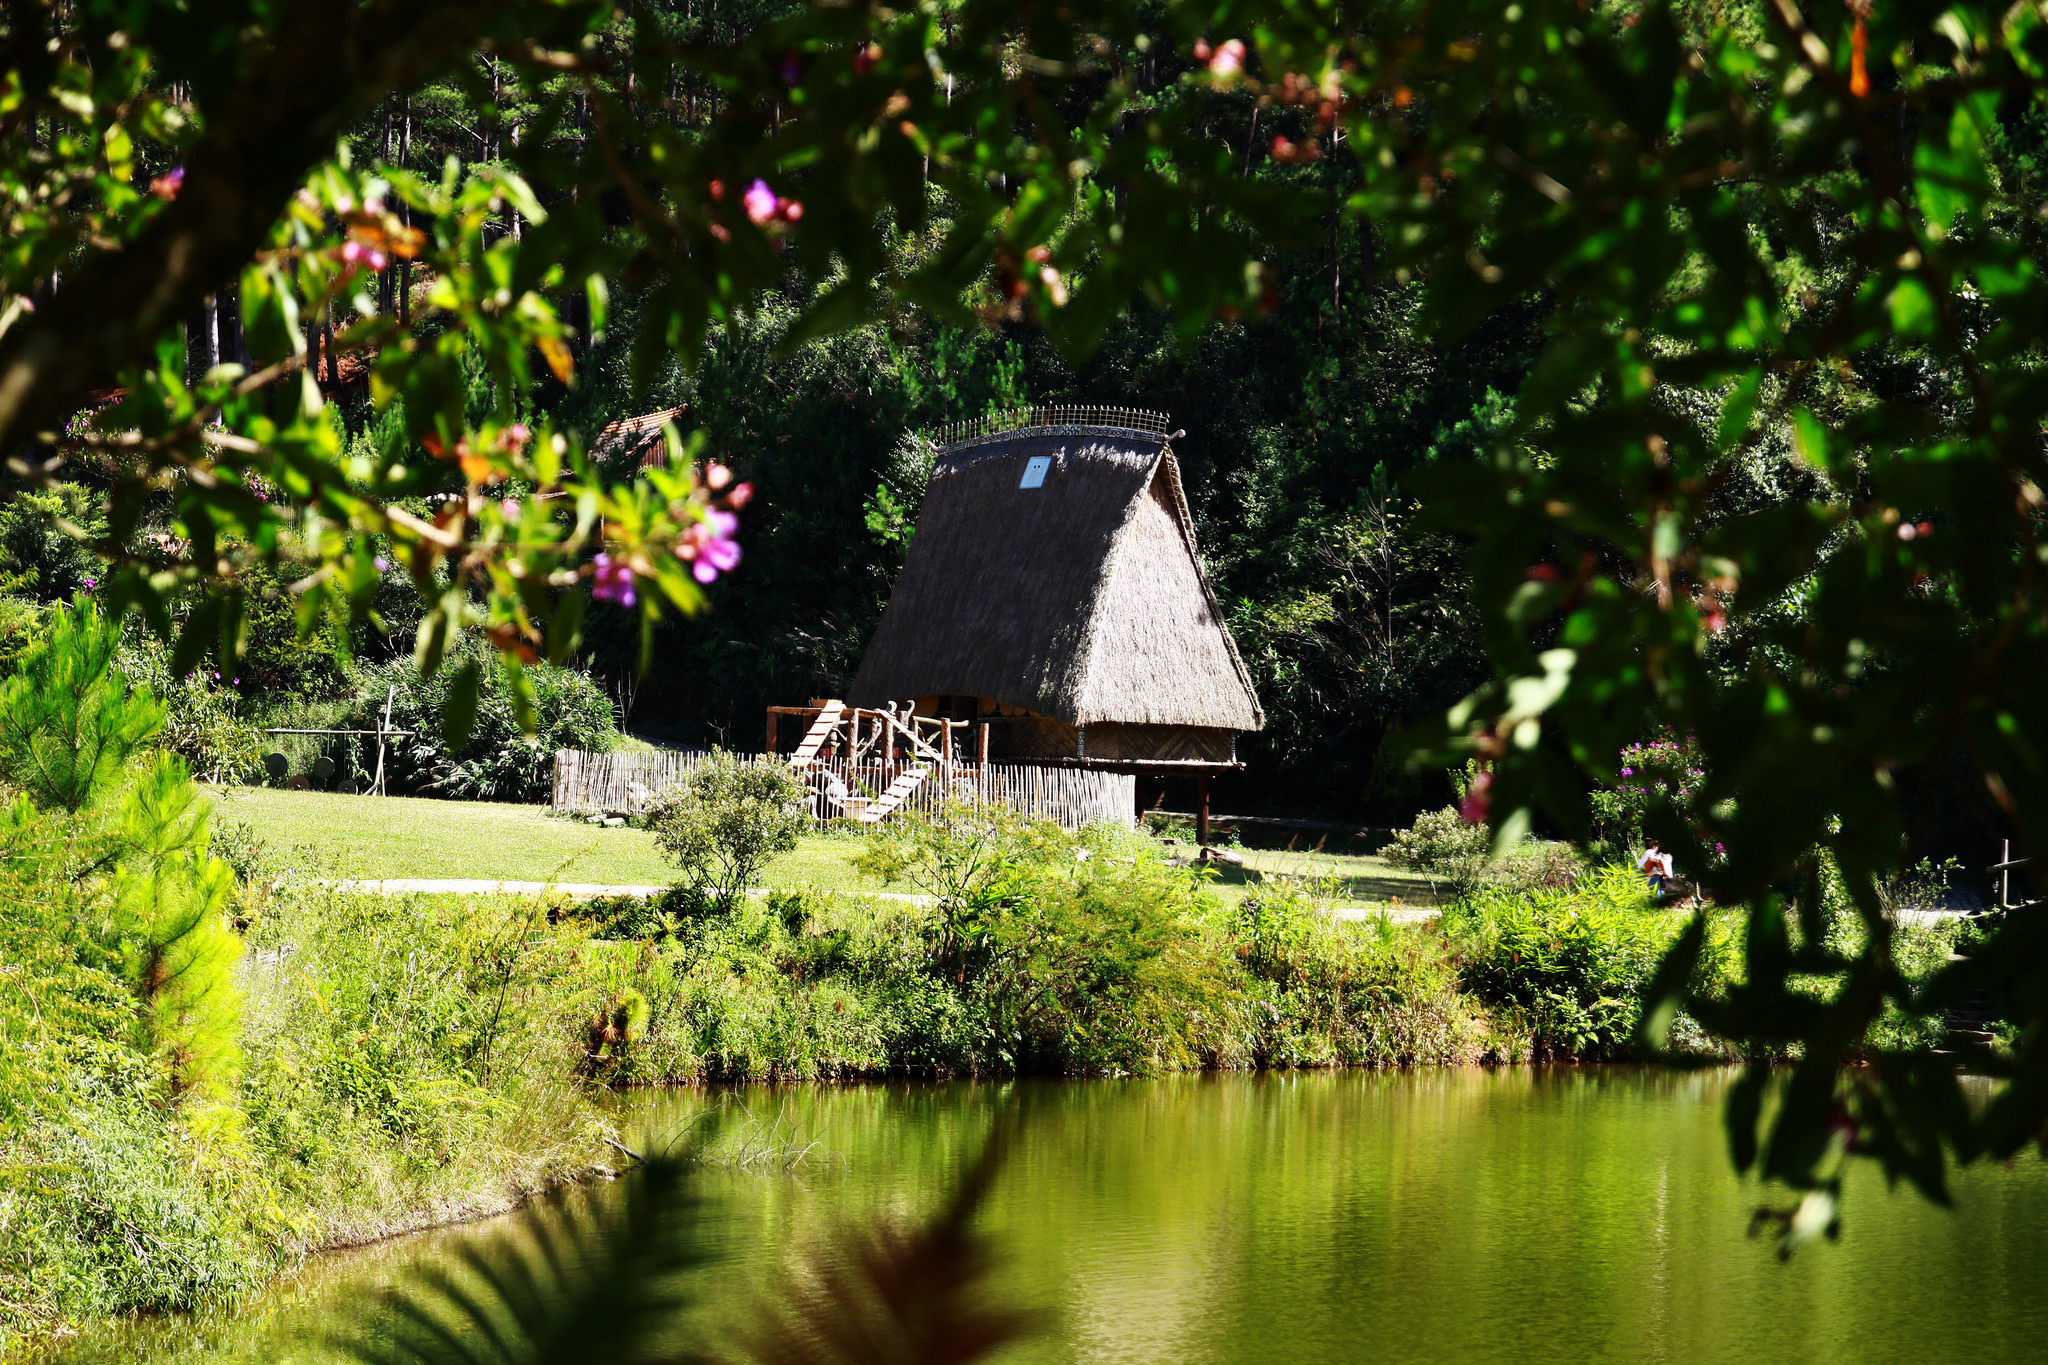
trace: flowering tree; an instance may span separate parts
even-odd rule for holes
[[[1310,196],[1240,177],[1191,121],[1191,95],[1244,77],[1245,42],[1189,58],[1211,14],[1169,18],[1175,75],[1145,91],[1114,58],[1140,41],[1136,7],[1096,0],[1056,12],[1010,1],[969,8],[802,7],[739,41],[706,48],[668,37],[654,5],[628,25],[590,0],[384,0],[235,12],[29,1],[0,20],[9,66],[0,147],[0,439],[20,477],[50,481],[83,464],[105,470],[112,495],[100,599],[173,634],[172,596],[205,588],[177,633],[173,672],[237,645],[245,604],[238,569],[253,557],[295,563],[302,621],[365,616],[383,572],[395,565],[430,597],[417,656],[432,671],[462,626],[485,631],[516,680],[528,662],[572,656],[592,596],[654,619],[703,606],[703,587],[739,563],[736,517],[751,490],[699,462],[684,432],[667,434],[668,459],[625,479],[607,474],[541,398],[577,384],[581,349],[610,323],[608,280],[634,280],[642,374],[796,281],[805,308],[791,342],[910,304],[947,319],[1038,317],[1069,351],[1086,351],[1116,312],[1141,296],[1175,308],[1190,331],[1217,312],[1258,308],[1262,285],[1247,267],[1255,235],[1292,232]],[[525,128],[473,167],[451,161],[439,177],[346,153],[341,135],[382,99],[480,58],[532,108]],[[220,354],[189,370],[177,332],[197,307],[225,292],[238,298],[244,361]],[[365,372],[372,403],[396,417],[370,451],[350,445],[331,395],[345,358]],[[473,660],[448,695],[458,731],[479,693]],[[86,422],[72,419],[111,387],[119,397]],[[168,533],[135,534],[167,513]]]
[[[1592,822],[1600,837],[1610,842],[1633,842],[1651,827],[1653,807],[1660,826],[1672,811],[1687,806],[1705,775],[1695,745],[1666,737],[1626,745],[1619,752],[1618,784],[1593,790],[1590,799]]]

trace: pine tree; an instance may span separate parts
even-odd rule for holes
[[[135,686],[114,667],[120,626],[88,603],[57,611],[49,638],[22,660],[21,671],[0,690],[0,777],[19,787],[33,804],[69,817],[73,836],[82,844],[105,843],[113,866],[114,915],[107,948],[116,952],[137,1004],[138,1041],[167,1064],[174,1093],[218,1101],[229,1099],[239,1066],[240,1000],[233,974],[242,945],[227,921],[233,871],[209,852],[208,808],[181,758],[158,751],[132,773],[132,763],[163,727],[164,709],[146,689]]]

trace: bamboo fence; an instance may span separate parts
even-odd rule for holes
[[[907,811],[934,816],[948,798],[1004,805],[1030,818],[1052,820],[1069,829],[1101,821],[1132,823],[1135,809],[1135,778],[1130,774],[1018,764],[864,762],[831,759],[814,761],[796,772],[812,789],[811,814],[818,827],[857,818],[905,773],[922,766],[932,770],[889,814]],[[556,752],[551,808],[562,813],[639,813],[663,790],[676,784],[710,755],[695,751],[605,753],[565,750]],[[782,756],[747,755],[749,761],[788,765]]]

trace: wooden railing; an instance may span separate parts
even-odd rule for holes
[[[1017,764],[862,762],[816,760],[795,772],[812,789],[811,813],[820,828],[836,821],[855,821],[902,776],[922,766],[929,772],[893,810],[932,815],[949,799],[1001,804],[1031,818],[1050,819],[1069,829],[1100,821],[1133,822],[1135,807],[1135,778],[1129,774]],[[708,753],[673,751],[610,753],[557,751],[551,808],[564,813],[636,813],[709,757]],[[747,754],[748,761],[787,764],[787,758]]]

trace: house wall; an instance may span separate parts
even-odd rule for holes
[[[1234,762],[1234,731],[1206,727],[1095,722],[1085,728],[1085,758],[1130,760]]]

